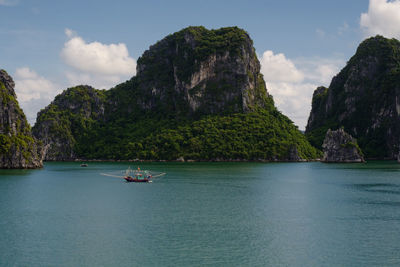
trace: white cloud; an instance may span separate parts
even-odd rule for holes
[[[264,75],[267,86],[269,92],[274,98],[276,105],[285,115],[289,116],[300,129],[305,129],[311,106],[312,94],[317,87],[323,85],[328,86],[333,76],[338,73],[340,67],[344,65],[344,60],[315,58],[303,58],[292,60],[286,58],[284,54],[275,54],[271,51],[265,51],[261,60],[261,71]]]
[[[267,80],[273,80],[271,79],[278,80],[284,82],[299,82],[303,80],[305,76],[294,66],[293,62],[287,59],[284,54],[275,54],[269,50],[264,52],[261,61],[261,71]]]
[[[17,96],[19,102],[26,115],[28,120],[32,125],[35,121],[37,112],[42,108],[49,104],[57,94],[61,91],[57,85],[43,77],[38,75],[36,72],[27,67],[17,68],[15,74],[15,89]]]
[[[364,31],[367,36],[371,36],[379,34],[390,38],[394,37],[395,38],[400,39],[400,0],[388,1],[390,0],[370,0],[369,4],[369,8],[367,13],[362,13],[361,16],[360,23],[361,27]]]
[[[71,86],[80,85],[80,84],[89,85],[94,87],[98,89],[108,89],[115,85],[121,83],[122,81],[121,76],[90,74],[92,73],[80,73],[73,71],[67,71],[65,74]]]
[[[298,58],[292,61],[300,70],[304,75],[306,81],[311,82],[317,83],[321,85],[328,85],[333,77],[335,75],[339,72],[341,67],[343,67],[346,62],[340,58],[327,58],[314,57],[310,58]]]
[[[66,28],[65,31],[65,33],[68,38],[72,38],[77,36],[77,33],[74,31],[70,29]]]
[[[99,42],[94,42],[88,43],[75,32],[66,28],[65,33],[68,38],[61,52],[61,56],[65,63],[72,67],[73,70],[66,74],[73,86],[77,83],[87,83],[96,87],[107,87],[112,86],[133,76],[136,72],[136,62],[134,58],[130,57],[127,47],[124,43],[114,44],[103,44]]]

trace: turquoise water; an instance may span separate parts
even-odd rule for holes
[[[166,176],[149,184],[126,183],[119,179],[100,175],[99,173],[125,169],[135,164],[121,163],[89,163],[89,167],[83,169],[76,163],[46,163],[43,170],[0,170],[0,266],[286,266],[400,266],[400,164],[393,162],[373,162],[365,164],[273,163],[144,163],[139,166],[143,169],[166,172]]]

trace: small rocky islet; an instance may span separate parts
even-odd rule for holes
[[[32,132],[16,99],[11,77],[4,71],[0,72],[2,104],[1,108],[0,157],[1,168],[33,168],[42,166],[42,159],[57,161],[84,159],[121,160],[143,160],[252,161],[301,161],[312,160],[322,157],[322,162],[363,162],[365,158],[385,158],[396,159],[399,153],[400,111],[400,45],[399,41],[378,36],[365,40],[340,73],[333,78],[329,88],[320,87],[314,92],[311,110],[305,134],[301,133],[289,118],[278,111],[266,87],[252,41],[246,31],[233,27],[210,30],[203,27],[189,27],[166,37],[149,48],[137,61],[137,76],[108,90],[99,90],[86,85],[69,88],[59,95],[46,107],[39,112]]]
[[[322,146],[324,153],[323,157],[321,161],[329,163],[331,162],[358,163],[365,162],[362,152],[357,143],[357,140],[343,130],[343,128],[334,131],[328,130],[323,143]]]

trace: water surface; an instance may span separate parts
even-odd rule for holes
[[[151,184],[126,183],[119,179],[100,175],[100,173],[122,170],[135,165],[126,163],[89,163],[89,167],[83,168],[76,163],[46,163],[43,170],[0,170],[0,266],[248,266],[400,266],[400,165],[394,162],[370,162],[365,164],[276,163],[144,163],[139,166],[143,169],[166,172],[167,175]]]

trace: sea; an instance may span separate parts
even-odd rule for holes
[[[79,162],[47,162],[40,170],[0,170],[0,266],[400,266],[400,163],[387,161],[373,161],[359,164],[289,163],[177,163],[149,163],[89,162],[87,167],[81,167]],[[122,173],[129,167],[167,173],[150,183],[127,183],[123,179],[101,174]]]

